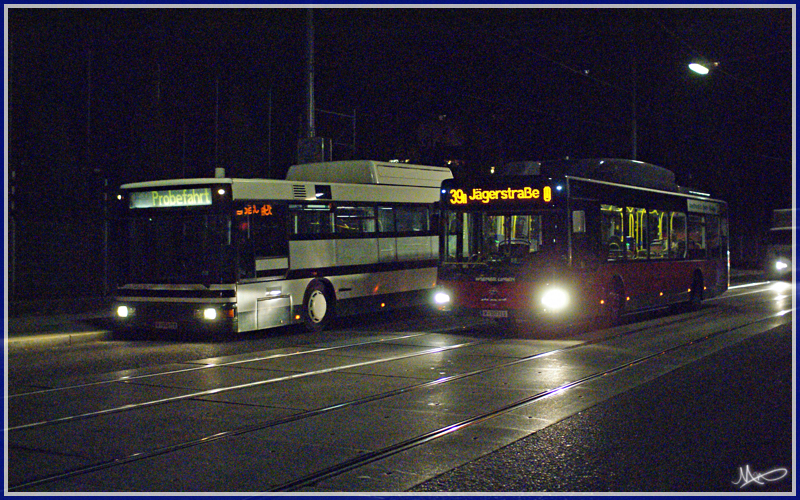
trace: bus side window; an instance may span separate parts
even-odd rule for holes
[[[720,234],[720,220],[719,216],[713,215],[708,215],[706,218],[706,237],[708,256],[710,258],[719,258],[721,245]]]
[[[362,206],[341,206],[336,208],[335,216],[336,222],[336,232],[344,234],[353,234],[374,233],[376,225],[375,222],[375,211],[374,207]]]
[[[706,258],[707,243],[706,224],[705,216],[695,215],[689,215],[688,220],[688,259],[701,259]]]
[[[626,215],[624,220],[625,228],[625,246],[627,258],[632,260],[647,259],[648,245],[648,240],[647,213],[644,208],[626,207]]]
[[[668,253],[668,239],[667,216],[665,212],[657,210],[650,210],[648,214],[648,225],[650,232],[649,259],[663,259],[667,257]]]
[[[428,208],[423,206],[398,206],[396,213],[396,219],[397,231],[401,233],[406,232],[428,232],[430,228],[429,224],[430,218]]]
[[[329,205],[291,205],[290,208],[292,220],[292,233],[301,236],[327,235],[333,233],[332,217],[332,213]]]
[[[608,261],[624,260],[623,241],[624,236],[622,226],[622,208],[611,205],[601,205],[601,245]]]
[[[377,220],[378,226],[378,231],[381,233],[395,233],[395,212],[393,207],[379,206],[378,209],[378,216]]]
[[[685,258],[687,249],[686,240],[686,215],[679,212],[671,212],[669,221],[670,227],[670,234],[669,238],[670,242],[669,258],[674,259],[681,259]]]

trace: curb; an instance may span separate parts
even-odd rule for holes
[[[67,346],[90,342],[110,338],[110,330],[94,330],[96,331],[76,332],[68,333],[38,334],[9,337],[5,339],[8,350],[50,347]]]

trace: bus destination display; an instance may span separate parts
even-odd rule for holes
[[[190,189],[164,190],[160,191],[131,192],[129,207],[133,209],[148,208],[185,207],[212,205],[211,188],[192,188]]]
[[[473,188],[470,194],[461,189],[451,189],[449,192],[449,203],[452,205],[467,205],[479,203],[484,204],[494,203],[498,201],[503,202],[511,202],[535,200],[547,203],[552,202],[552,190],[550,186],[545,186],[540,189],[528,186],[520,188],[490,189]]]

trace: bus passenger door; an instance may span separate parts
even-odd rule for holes
[[[593,200],[574,200],[571,204],[571,248],[570,257],[572,268],[578,271],[595,271],[599,268],[600,256],[600,215],[598,202]]]
[[[598,297],[602,292],[602,283],[597,283],[600,264],[600,217],[599,202],[594,200],[573,200],[570,207],[570,265],[578,292],[578,296],[583,298],[583,310],[589,312],[599,301]]]

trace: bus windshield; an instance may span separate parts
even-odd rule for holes
[[[566,253],[565,233],[560,218],[560,212],[551,211],[520,213],[472,212],[446,212],[444,218],[446,229],[444,247],[444,263],[501,263],[520,264],[526,261],[547,256],[556,256]]]
[[[210,284],[223,283],[232,279],[232,261],[230,226],[230,217],[221,214],[171,211],[133,217],[128,220],[126,232],[128,259],[127,273],[123,279],[129,283]]]

